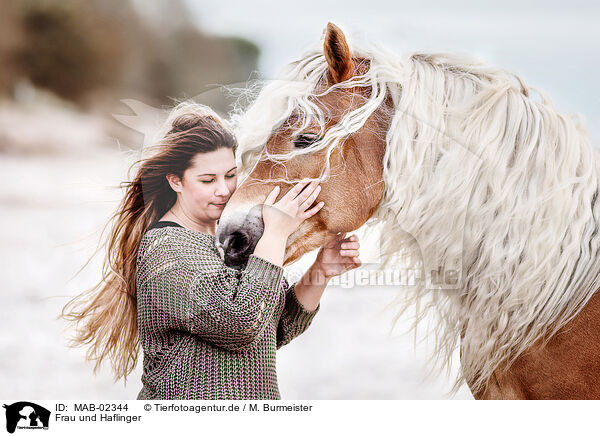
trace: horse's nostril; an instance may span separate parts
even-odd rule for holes
[[[243,229],[241,230],[236,230],[225,236],[222,246],[224,254],[224,260],[226,265],[233,267],[240,267],[246,263],[254,247],[251,236]]]
[[[224,244],[223,243],[225,252],[229,252],[238,253],[244,251],[248,247],[249,243],[249,239],[247,235],[243,232],[239,231],[235,231],[230,235],[227,238]]]
[[[217,244],[223,260],[227,266],[238,268],[242,268],[247,262],[262,235],[264,227],[262,223],[261,207],[256,207],[241,216],[239,214],[222,218],[217,229]]]

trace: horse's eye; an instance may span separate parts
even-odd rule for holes
[[[305,133],[303,134],[299,134],[299,135],[295,137],[293,142],[295,147],[298,148],[306,148],[308,147],[319,140],[321,138],[316,134],[309,133]]]

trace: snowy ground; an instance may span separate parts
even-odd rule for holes
[[[0,229],[0,241],[4,287],[0,295],[0,399],[134,399],[141,387],[139,365],[125,387],[122,382],[114,384],[107,367],[94,376],[90,364],[84,361],[85,350],[68,348],[64,322],[56,319],[60,310],[70,297],[93,285],[99,277],[100,261],[98,257],[76,277],[75,274],[93,252],[102,226],[116,205],[120,191],[114,187],[126,177],[126,169],[136,154],[127,155],[115,150],[99,148],[72,156],[65,153],[42,155],[1,155],[0,166],[3,182],[0,188],[0,207],[4,224]],[[386,287],[347,289],[332,287],[323,296],[321,311],[308,331],[278,352],[278,368],[280,389],[284,399],[400,399],[473,398],[465,387],[455,396],[447,396],[453,377],[439,372],[427,378],[426,347],[413,347],[413,335],[400,333],[408,321],[401,320],[395,334],[389,334],[393,312],[384,310],[397,291]]]

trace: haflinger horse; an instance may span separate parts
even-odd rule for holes
[[[460,353],[460,374],[456,387],[465,381],[476,399],[600,399],[600,298],[596,292],[600,275],[598,221],[600,216],[599,189],[599,155],[577,118],[562,116],[542,93],[526,86],[518,76],[467,57],[445,54],[414,54],[399,56],[380,48],[350,49],[342,30],[329,22],[320,48],[288,66],[281,79],[264,86],[246,112],[234,118],[240,144],[243,181],[228,203],[218,224],[217,239],[227,264],[237,268],[247,260],[262,233],[261,205],[275,185],[281,186],[281,196],[299,179],[315,179],[321,182],[324,207],[289,237],[284,260],[287,264],[329,241],[339,232],[350,232],[366,224],[379,224],[382,268],[409,261],[415,278],[403,294],[407,303],[419,308],[417,319],[432,312],[437,346],[434,355],[446,364],[458,346]]]

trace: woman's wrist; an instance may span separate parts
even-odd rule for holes
[[[266,226],[264,229],[262,237],[266,237],[272,240],[282,240],[286,243],[289,236],[289,234],[285,232],[271,226]]]
[[[287,241],[287,237],[285,235],[265,229],[254,250],[253,254],[279,266],[283,266],[283,262],[285,253],[285,249]]]
[[[328,275],[326,270],[320,262],[317,261],[313,263],[309,269],[311,273],[311,277],[314,277],[317,281],[326,283],[334,276]]]

